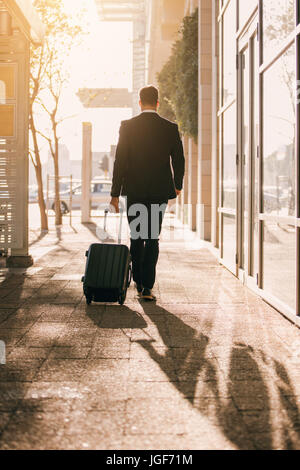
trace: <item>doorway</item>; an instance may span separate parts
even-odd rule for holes
[[[255,284],[258,282],[260,246],[259,239],[259,137],[259,46],[257,38],[257,17],[251,24],[239,41],[239,67],[238,106],[239,110],[238,145],[237,171],[238,175],[238,224],[237,229],[238,251],[238,261],[239,275],[244,281],[249,277]]]

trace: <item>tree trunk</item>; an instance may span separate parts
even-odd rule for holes
[[[58,140],[55,132],[54,131],[55,139],[55,150],[53,158],[54,158],[54,165],[55,187],[55,225],[58,226],[62,225],[62,216],[60,199],[59,168],[59,151]]]
[[[33,139],[35,159],[34,167],[35,169],[36,177],[38,188],[38,201],[40,213],[41,229],[43,231],[48,231],[48,219],[46,211],[46,207],[43,190],[42,167],[37,139],[37,136],[33,117],[31,112],[30,117],[30,126],[31,132]]]
[[[42,169],[41,165],[37,165],[36,167],[35,165],[35,170],[38,187],[38,202],[40,211],[41,225],[41,230],[44,231],[48,231],[48,219],[46,210],[46,206],[44,198],[43,189],[42,173]]]

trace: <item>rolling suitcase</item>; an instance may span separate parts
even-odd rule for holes
[[[84,294],[88,305],[92,302],[118,302],[121,306],[125,302],[127,291],[131,281],[131,258],[129,250],[126,245],[121,244],[122,222],[123,210],[120,214],[118,244],[110,244],[100,243],[92,244],[86,254],[87,259],[85,273],[84,277],[82,278]],[[106,230],[106,225],[108,210],[106,210],[104,220],[104,230]]]

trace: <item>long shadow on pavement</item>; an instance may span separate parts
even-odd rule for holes
[[[98,328],[103,329],[142,329],[147,327],[147,324],[143,317],[140,314],[125,306],[115,308],[117,307],[114,305],[106,305],[104,311],[99,313],[99,310],[96,308],[87,307],[86,310],[87,315],[93,322]]]
[[[31,247],[39,242],[47,235],[48,235],[49,232],[45,230],[46,231],[40,231],[40,232],[36,238],[30,242],[29,246]]]
[[[209,418],[216,422],[226,437],[239,449],[255,448],[260,449],[270,449],[278,447],[278,443],[274,443],[271,410],[273,405],[264,370],[265,353],[242,343],[234,343],[231,349],[228,362],[226,366],[219,365],[219,361],[208,348],[210,335],[213,325],[205,325],[205,335],[185,323],[179,318],[165,309],[157,305],[140,302],[145,313],[151,320],[156,327],[167,349],[163,355],[158,353],[149,340],[137,341],[148,353],[151,358],[157,363],[180,393],[198,410]],[[300,411],[295,398],[296,394],[287,370],[283,364],[271,359],[271,366],[280,401],[280,409],[284,416],[280,426],[282,449],[292,449],[299,448],[300,442]],[[174,370],[179,380],[174,382]],[[170,368],[170,360],[174,366]]]
[[[27,384],[32,378],[36,370],[37,365],[37,361],[27,360],[23,358],[11,360],[9,354],[14,346],[19,340],[24,333],[25,328],[21,330],[17,320],[15,320],[15,315],[19,307],[18,303],[22,301],[22,294],[26,277],[24,273],[18,273],[14,268],[7,272],[2,282],[0,280],[0,340],[4,341],[6,348],[6,364],[0,365],[0,449],[1,447],[1,437],[2,433],[24,397],[26,393],[26,388]],[[3,422],[4,416],[6,418]]]

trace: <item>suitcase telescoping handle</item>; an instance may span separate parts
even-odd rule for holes
[[[118,234],[118,244],[121,244],[122,236],[122,222],[124,209],[120,207],[119,229]],[[110,212],[111,212],[109,208],[106,208],[104,214],[104,230],[106,233],[107,221],[107,217]]]

